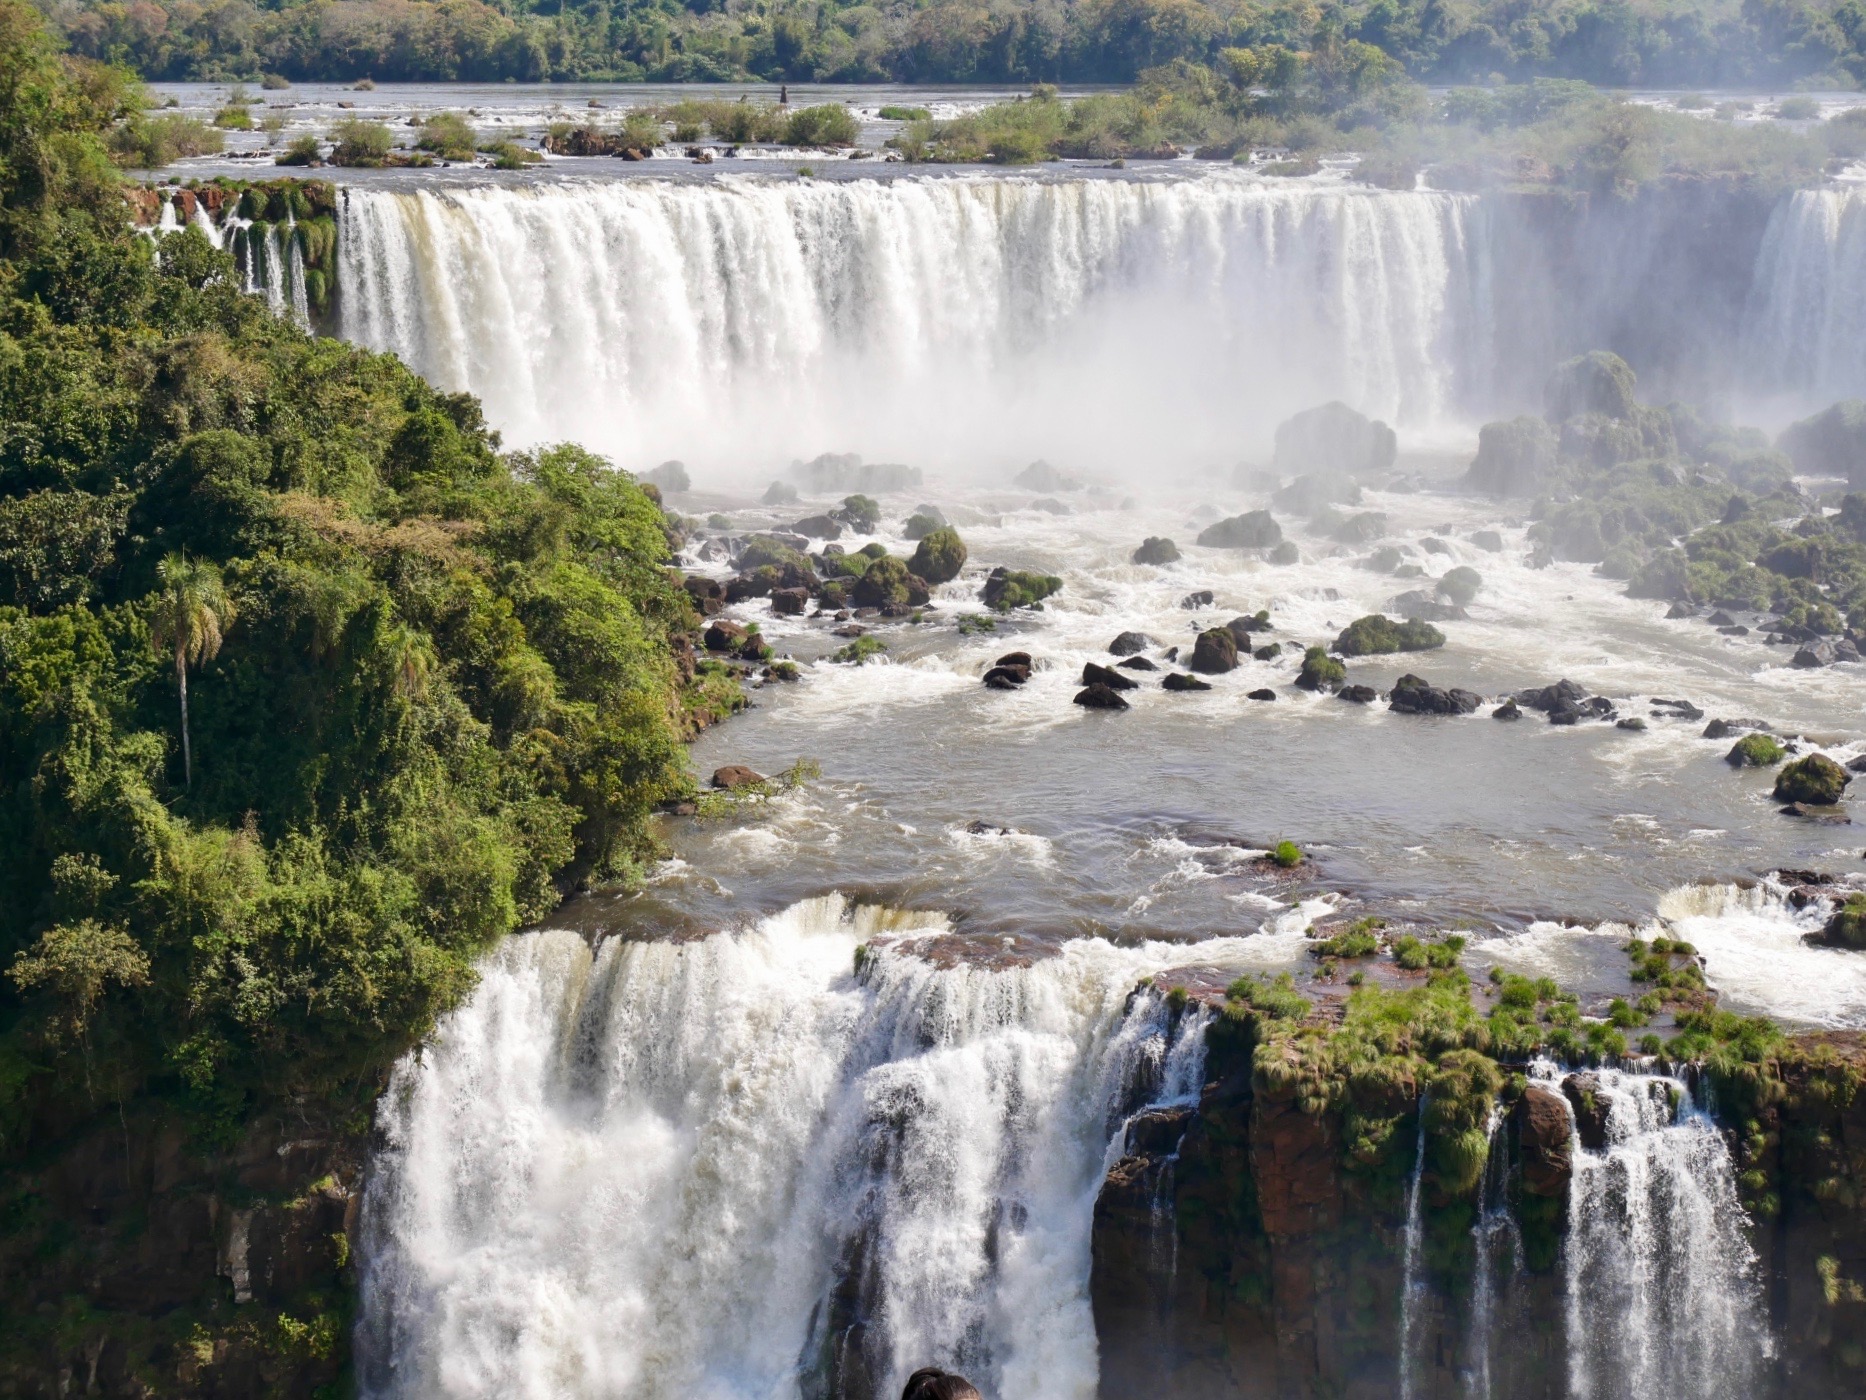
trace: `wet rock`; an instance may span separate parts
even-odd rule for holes
[[[1345,520],[1332,531],[1331,538],[1339,543],[1354,545],[1370,543],[1388,534],[1388,517],[1382,512],[1364,512]]]
[[[1000,656],[995,660],[994,665],[1001,666],[1020,666],[1027,671],[1033,668],[1033,661],[1030,653],[1023,651],[1014,651]]]
[[[1571,1132],[1569,1111],[1563,1097],[1532,1084],[1517,1102],[1513,1111],[1521,1159],[1523,1189],[1533,1195],[1556,1198],[1565,1194],[1572,1174]]]
[[[1473,532],[1470,537],[1472,544],[1488,552],[1500,552],[1503,547],[1503,541],[1499,531],[1486,529]]]
[[[819,514],[795,522],[791,528],[798,535],[830,541],[839,539],[844,530],[842,524],[826,514]]]
[[[1554,553],[1551,545],[1546,542],[1540,542],[1533,547],[1527,561],[1527,566],[1532,569],[1539,570],[1551,567],[1554,562]]]
[[[762,784],[767,781],[764,776],[744,765],[727,765],[719,768],[712,774],[711,785],[714,789],[731,791]]]
[[[1392,574],[1404,564],[1404,556],[1396,546],[1388,545],[1375,550],[1367,559],[1361,561],[1358,566],[1380,574]]]
[[[1709,624],[1715,627],[1726,627],[1735,625],[1735,619],[1727,612],[1720,609],[1712,613],[1708,620]]]
[[[1587,697],[1585,690],[1575,682],[1564,679],[1550,686],[1527,689],[1516,692],[1514,698],[1520,705],[1546,713],[1564,704],[1576,705]]]
[[[1107,649],[1109,653],[1117,657],[1127,657],[1137,655],[1155,644],[1154,639],[1142,633],[1131,631],[1124,631],[1111,642]]]
[[[1196,642],[1189,665],[1191,670],[1205,674],[1222,674],[1235,669],[1239,665],[1236,638],[1227,628],[1211,628],[1201,633]]]
[[[1267,688],[1260,688],[1246,693],[1246,698],[1255,701],[1275,701],[1277,696],[1274,690]]]
[[[1267,609],[1251,616],[1238,616],[1224,625],[1241,647],[1247,647],[1253,634],[1274,629],[1269,620]]]
[[[683,588],[702,617],[716,616],[724,607],[724,586],[716,580],[700,576],[688,576],[683,582]]]
[[[1131,562],[1138,565],[1164,565],[1177,561],[1181,556],[1174,541],[1164,537],[1147,537],[1131,556]]]
[[[1370,686],[1359,684],[1341,686],[1336,692],[1336,698],[1354,703],[1366,705],[1374,703],[1379,697],[1377,690]]]
[[[747,629],[738,623],[719,618],[709,625],[703,638],[707,650],[718,652],[735,652],[742,646],[750,635]]]
[[[1866,897],[1855,894],[1846,899],[1828,920],[1818,936],[1818,942],[1826,946],[1866,951]]]
[[[1232,548],[1271,548],[1283,541],[1282,529],[1267,510],[1256,510],[1216,522],[1200,533],[1195,542],[1203,547]]]
[[[1076,694],[1073,701],[1076,705],[1088,708],[1111,710],[1126,710],[1130,708],[1129,704],[1115,689],[1103,684],[1095,684],[1087,687]]]
[[[1448,620],[1466,620],[1470,616],[1462,605],[1441,602],[1423,590],[1409,590],[1390,599],[1386,605],[1387,610],[1410,620],[1433,622]]]
[[[1504,721],[1515,721],[1521,718],[1521,711],[1516,701],[1512,698],[1506,700],[1492,711],[1492,719]]]
[[[1861,755],[1848,761],[1845,766],[1851,773],[1866,773],[1866,755]]]
[[[1257,649],[1252,653],[1253,659],[1262,662],[1274,660],[1280,657],[1283,649],[1281,643],[1271,643],[1263,647]]]
[[[1740,624],[1720,627],[1716,629],[1720,634],[1729,636],[1740,637],[1750,635],[1750,629],[1746,626]]]
[[[1195,610],[1214,605],[1214,593],[1210,590],[1200,590],[1191,593],[1181,600],[1180,607],[1189,610]]]
[[[1616,728],[1631,731],[1644,731],[1648,727],[1644,718],[1634,717],[1628,717],[1617,720]]]
[[[1800,669],[1822,668],[1834,664],[1838,659],[1834,643],[1822,640],[1802,647],[1796,651],[1790,662],[1791,666]]]
[[[1420,539],[1420,547],[1428,553],[1451,554],[1451,548],[1447,542],[1437,537],[1427,536]]]
[[[1159,669],[1157,665],[1148,658],[1137,656],[1117,663],[1121,668],[1126,669],[1153,672]]]
[[[1014,478],[1014,484],[1025,490],[1042,493],[1080,490],[1081,483],[1044,460],[1039,459],[1028,466]]]
[[[1600,1151],[1606,1147],[1609,1103],[1600,1078],[1592,1073],[1569,1074],[1561,1083],[1562,1092],[1572,1109],[1575,1132],[1583,1148],[1592,1151]]]
[[[1481,702],[1481,697],[1459,688],[1443,689],[1432,686],[1421,677],[1408,674],[1396,681],[1389,697],[1389,708],[1398,713],[1426,715],[1459,715],[1473,713]]]
[[[1084,665],[1082,675],[1082,685],[1087,686],[1101,685],[1116,690],[1121,690],[1137,688],[1138,682],[1117,670],[1110,669],[1091,662]]]
[[[1791,802],[1778,809],[1782,814],[1831,825],[1842,825],[1851,824],[1851,818],[1843,808],[1802,802]]]
[[[1167,675],[1162,682],[1163,689],[1177,692],[1208,691],[1213,688],[1210,684],[1192,675],[1175,672]]]
[[[1031,502],[1031,508],[1051,514],[1061,516],[1074,514],[1073,508],[1067,504],[1052,498],[1042,498]]]
[[[1322,471],[1355,474],[1390,470],[1396,458],[1397,442],[1394,430],[1381,421],[1372,420],[1342,402],[1334,401],[1297,413],[1276,428],[1274,465],[1281,471]]]
[[[806,611],[810,598],[809,591],[801,588],[774,589],[770,596],[772,609],[775,614],[786,616],[800,616]]]
[[[1294,542],[1286,539],[1269,551],[1265,557],[1269,563],[1281,566],[1293,565],[1300,562],[1300,551]]]
[[[1672,605],[1665,616],[1669,620],[1687,619],[1695,617],[1697,610],[1694,606],[1684,602],[1677,602]]]
[[[1712,739],[1720,739],[1754,730],[1768,731],[1771,727],[1765,722],[1751,718],[1725,719],[1718,718],[1710,721],[1701,733],[1701,737]]]
[[[1663,712],[1662,717],[1694,721],[1703,718],[1704,711],[1687,701],[1653,697],[1651,704],[1655,713]]]
[[[1020,688],[1027,682],[1029,675],[1028,668],[998,665],[991,667],[985,672],[982,683],[989,688],[1001,690],[1008,690]]]
[[[1852,779],[1850,773],[1826,755],[1815,753],[1787,765],[1778,776],[1773,793],[1776,800],[1794,805],[1830,806],[1839,802],[1846,787]]]
[[[1346,678],[1345,668],[1341,662],[1327,653],[1322,646],[1311,646],[1306,651],[1296,682],[1297,687],[1315,691],[1335,688],[1344,683]]]

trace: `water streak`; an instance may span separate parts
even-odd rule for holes
[[[1426,1300],[1427,1286],[1423,1264],[1423,1240],[1424,1232],[1422,1192],[1426,1142],[1426,1097],[1422,1095],[1417,1116],[1415,1160],[1408,1188],[1404,1243],[1401,1321],[1399,1344],[1400,1400],[1411,1400],[1416,1393],[1414,1373],[1416,1341],[1421,1306]]]

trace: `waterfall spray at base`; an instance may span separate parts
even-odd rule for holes
[[[1203,1073],[1202,1020],[1135,986],[1175,950],[1078,941],[1027,967],[944,967],[871,940],[940,933],[939,918],[847,906],[835,896],[798,905],[746,931],[679,944],[606,940],[594,954],[579,936],[555,931],[513,938],[485,967],[481,986],[422,1056],[400,1067],[380,1115],[385,1142],[367,1199],[360,1376],[366,1395],[725,1397],[888,1394],[918,1365],[957,1365],[999,1395],[1086,1400],[1096,1391],[1096,1345],[1086,1289],[1093,1204],[1127,1116],[1149,1102],[1193,1100]]]
[[[1745,1236],[1745,1221],[1724,1139],[1681,1081],[1668,1077],[1600,1070],[1590,1091],[1606,1101],[1605,1144],[1598,1151],[1575,1147],[1565,1259],[1570,1393],[1579,1400],[1597,1400],[1674,1395],[1710,1400],[1746,1400],[1760,1391],[1760,1372],[1773,1347],[1762,1313],[1758,1261]]]

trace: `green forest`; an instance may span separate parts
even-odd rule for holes
[[[503,454],[472,398],[439,394],[392,358],[301,334],[240,290],[230,259],[191,231],[154,244],[136,234],[101,135],[135,101],[122,76],[58,56],[29,7],[0,0],[0,1158],[15,1162],[108,1106],[152,1095],[177,1106],[206,1142],[231,1133],[268,1103],[370,1101],[388,1064],[471,984],[475,956],[579,882],[627,879],[649,847],[648,812],[687,787],[680,638],[694,616],[666,570],[669,524],[652,492],[575,447]]]
[[[1349,41],[1374,46],[1422,83],[1463,83],[1565,76],[1608,86],[1854,86],[1866,76],[1866,3],[1799,0],[1368,0],[1322,3],[1313,0],[901,0],[842,4],[830,0],[309,0],[39,0],[76,54],[128,66],[148,80],[254,79],[419,81],[728,80],[975,82],[1121,82],[1174,60],[1212,63],[1224,49],[1277,46],[1300,53]]]

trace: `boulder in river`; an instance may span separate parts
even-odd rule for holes
[[[1081,490],[1081,483],[1045,460],[1038,459],[1022,470],[1013,480],[1015,485],[1025,490],[1038,493]]]
[[[1346,678],[1345,668],[1340,661],[1328,655],[1327,651],[1319,646],[1310,646],[1306,652],[1296,682],[1298,687],[1314,691],[1332,689],[1344,683]]]
[[[1480,430],[1478,451],[1462,482],[1466,489],[1494,496],[1533,496],[1542,490],[1558,459],[1558,442],[1555,432],[1541,417],[1523,416],[1511,420],[1487,423]],[[1496,546],[1479,546],[1501,550],[1500,537]],[[1496,532],[1486,532],[1496,538]]]
[[[1153,672],[1160,668],[1151,660],[1142,656],[1134,656],[1119,662],[1118,666],[1123,669]]]
[[[764,784],[767,780],[764,776],[744,765],[725,765],[715,770],[711,779],[711,785],[714,789],[730,791]]]
[[[1397,456],[1397,440],[1394,430],[1381,421],[1373,420],[1338,400],[1299,412],[1276,427],[1273,464],[1281,472],[1328,472],[1352,476],[1390,470]]]
[[[783,616],[801,616],[806,610],[810,597],[808,590],[801,588],[779,588],[772,591],[770,598],[772,610],[775,614]]]
[[[1473,713],[1481,702],[1481,697],[1460,688],[1441,689],[1432,686],[1421,677],[1407,673],[1396,681],[1389,697],[1389,708],[1398,713],[1429,715],[1460,715]]]
[[[1445,635],[1429,623],[1411,620],[1395,623],[1379,613],[1360,618],[1345,628],[1336,640],[1334,650],[1346,657],[1434,649],[1445,645]]]
[[[1235,669],[1239,665],[1237,643],[1234,635],[1228,628],[1211,628],[1202,632],[1197,639],[1189,665],[1193,671],[1208,674],[1222,674]]]
[[[1356,684],[1342,686],[1336,692],[1336,698],[1365,705],[1373,704],[1379,697],[1378,692],[1371,686]]]
[[[1515,699],[1511,698],[1506,700],[1492,711],[1492,718],[1501,721],[1515,721],[1520,719],[1521,711]]]
[[[1866,895],[1852,893],[1837,908],[1818,935],[1818,941],[1827,946],[1866,951]]]
[[[1838,803],[1851,779],[1851,775],[1839,763],[1817,752],[1787,765],[1778,776],[1773,793],[1776,800],[1787,803],[1815,806],[1830,806]]]
[[[1082,685],[1087,686],[1101,685],[1116,690],[1123,690],[1137,688],[1138,682],[1117,670],[1106,668],[1090,661],[1084,665],[1082,676]]]
[[[1752,732],[1741,737],[1726,755],[1726,762],[1735,767],[1769,767],[1783,761],[1787,753],[1773,735],[1761,732]]]
[[[717,652],[735,652],[741,647],[750,635],[747,629],[738,623],[723,619],[716,619],[705,631],[703,639],[707,650]]]
[[[1074,696],[1073,703],[1088,708],[1111,710],[1126,710],[1130,708],[1128,702],[1114,689],[1104,684],[1094,684],[1083,689]]]
[[[1351,545],[1370,543],[1388,534],[1388,517],[1382,512],[1363,512],[1341,522],[1331,533],[1331,538],[1340,543]]]
[[[1256,510],[1215,522],[1200,533],[1196,542],[1202,547],[1235,548],[1270,548],[1281,542],[1283,537],[1281,529],[1268,510]]]
[[[1260,688],[1247,692],[1246,698],[1255,701],[1275,701],[1277,697],[1276,692],[1269,688]]]
[[[1131,556],[1131,562],[1138,565],[1163,565],[1173,563],[1181,557],[1175,542],[1167,537],[1147,537]]]
[[[831,541],[838,540],[843,532],[842,524],[825,513],[798,520],[791,528],[797,534],[810,538]]]
[[[1211,590],[1198,590],[1187,595],[1181,601],[1180,606],[1187,610],[1196,610],[1214,605],[1215,595]]]
[[[1155,645],[1154,639],[1143,633],[1132,631],[1124,631],[1111,642],[1107,649],[1109,653],[1117,657],[1127,657],[1136,655]]]
[[[1586,698],[1586,691],[1576,683],[1565,679],[1549,686],[1521,690],[1515,693],[1514,699],[1521,705],[1547,713],[1564,705],[1576,705]]]
[[[1162,683],[1162,689],[1176,692],[1207,691],[1212,689],[1211,685],[1195,676],[1177,672],[1167,674]]]
[[[1753,730],[1769,731],[1770,727],[1766,722],[1749,718],[1726,719],[1713,718],[1701,733],[1701,737],[1712,739],[1721,739]]]
[[[967,549],[958,533],[949,526],[942,526],[921,537],[914,553],[908,562],[908,571],[931,585],[945,584],[958,577],[967,559]]]

